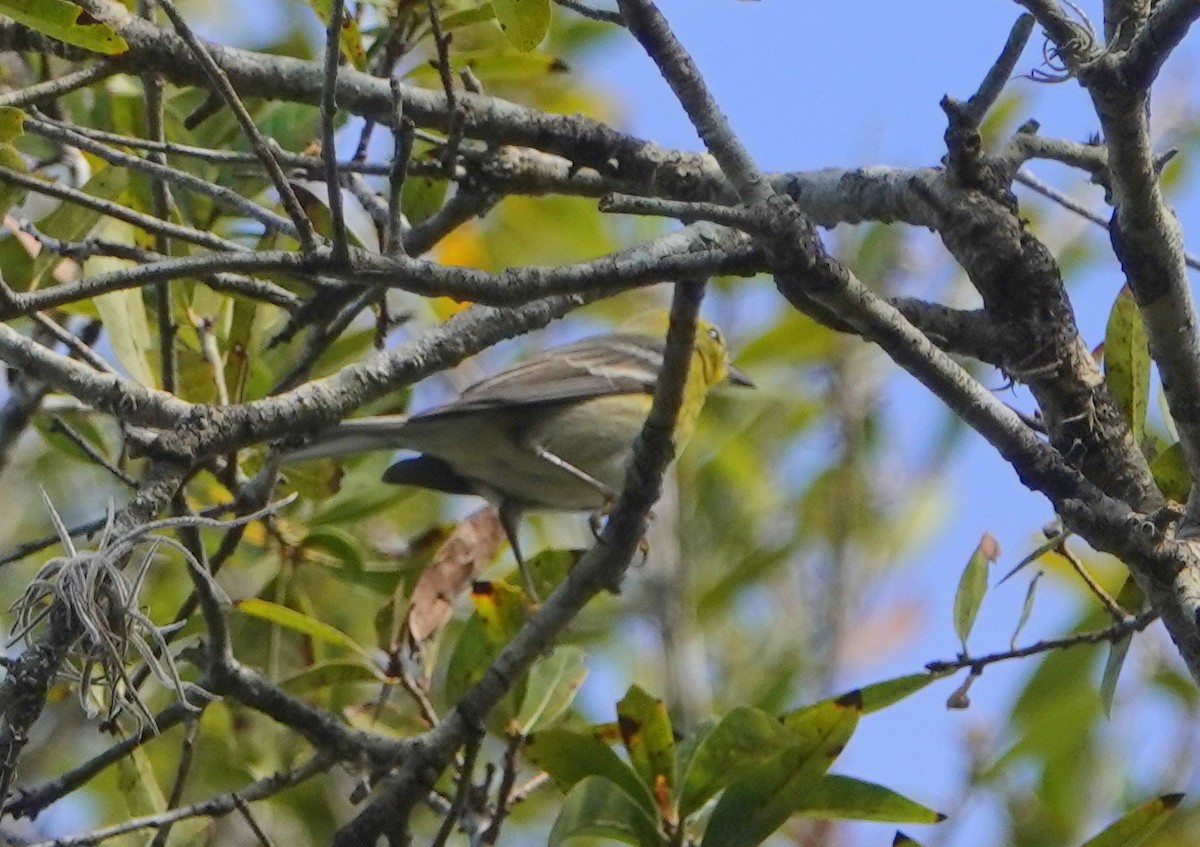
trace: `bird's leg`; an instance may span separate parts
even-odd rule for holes
[[[601,519],[607,516],[614,506],[618,493],[612,488],[542,447],[535,446],[533,450],[538,457],[569,473],[581,481],[591,486],[604,495],[605,503],[601,508],[591,513],[588,518],[590,528],[594,536],[598,540],[600,536],[601,527]],[[643,556],[643,561],[648,554],[649,548],[647,540],[643,537],[638,544]],[[653,511],[647,514],[647,520],[654,520]]]
[[[540,604],[540,599],[534,583],[533,576],[522,554],[519,543],[519,527],[523,508],[510,500],[500,505],[498,512],[500,522],[509,542],[527,591],[532,601],[536,604]]]

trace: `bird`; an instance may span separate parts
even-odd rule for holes
[[[513,367],[470,385],[454,400],[419,413],[347,419],[284,457],[285,462],[324,458],[384,449],[413,451],[419,455],[391,463],[382,478],[385,483],[412,486],[455,495],[477,494],[493,504],[528,589],[533,585],[518,539],[521,517],[529,510],[599,513],[611,504],[624,480],[634,442],[648,414],[665,347],[663,338],[636,332],[620,331],[592,336],[544,350]],[[731,365],[725,338],[716,326],[700,319],[674,438],[677,455],[693,433],[710,389],[721,382],[752,388],[750,377]]]

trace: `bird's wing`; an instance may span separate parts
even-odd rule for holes
[[[663,357],[663,341],[651,337],[627,333],[615,333],[591,337],[537,354],[512,368],[476,383],[464,390],[458,399],[413,416],[412,420],[421,420],[519,405],[532,405],[610,395],[652,392]]]

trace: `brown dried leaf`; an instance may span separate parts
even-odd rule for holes
[[[460,523],[437,552],[418,580],[413,590],[407,620],[409,638],[415,646],[425,643],[450,619],[453,603],[472,583],[475,578],[495,557],[506,538],[496,510],[489,506],[469,516]]]

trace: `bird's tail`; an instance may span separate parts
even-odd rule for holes
[[[295,450],[288,451],[281,457],[284,462],[301,461],[324,458],[331,458],[375,450],[396,450],[406,447],[402,433],[408,418],[397,415],[356,418],[343,421],[336,426],[318,434],[313,441]]]

